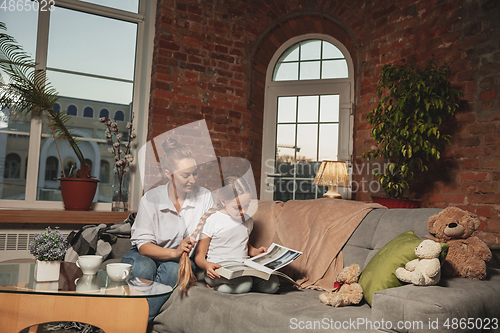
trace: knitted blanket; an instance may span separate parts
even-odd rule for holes
[[[300,284],[303,288],[325,290],[332,290],[337,275],[343,267],[343,262],[341,250],[361,221],[373,208],[385,208],[378,204],[366,203],[356,201],[321,198],[321,199],[302,201],[292,200],[285,203],[278,203],[272,207],[280,211],[276,214],[276,231],[273,241],[284,246],[303,252],[301,256],[283,270]]]
[[[111,252],[112,246],[116,241],[118,237],[123,237],[130,238],[131,232],[131,225],[135,222],[136,213],[131,213],[124,222],[110,224],[88,225],[83,226],[78,232],[72,231],[68,236],[68,241],[69,247],[65,256],[65,261],[74,262],[77,260],[79,255],[92,255],[96,254],[102,256],[104,262]]]

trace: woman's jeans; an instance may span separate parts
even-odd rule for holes
[[[167,261],[162,261],[154,260],[146,256],[140,254],[136,246],[133,246],[131,250],[122,257],[121,262],[131,264],[132,266],[130,274],[133,276],[160,283],[174,287],[177,283],[179,267],[179,260],[178,258]],[[164,296],[147,298],[149,306],[149,316],[148,321],[151,322],[158,313],[163,304],[167,301],[171,294]],[[191,266],[194,273],[197,267],[192,259],[191,261]]]

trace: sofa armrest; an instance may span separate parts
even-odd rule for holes
[[[478,323],[484,324],[489,320],[496,320],[497,330],[490,331],[500,331],[500,291],[500,269],[488,269],[488,280],[473,280],[460,277],[441,280],[439,284],[434,286],[423,286],[405,285],[400,287],[383,290],[374,294],[372,309],[372,321],[379,323],[383,320],[392,324],[392,329],[387,331],[402,332],[443,331],[450,332],[481,332]],[[458,323],[461,319],[466,322],[468,318],[484,318],[473,325],[460,330],[460,325],[453,325],[454,321]],[[402,327],[397,327],[399,322],[403,322]],[[495,328],[492,321],[490,327]],[[446,322],[450,326],[445,326]]]

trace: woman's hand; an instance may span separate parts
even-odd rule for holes
[[[248,248],[249,250],[249,256],[252,257],[256,256],[263,253],[267,252],[268,248],[269,247],[262,247],[256,248],[252,246],[249,244]]]
[[[180,258],[183,253],[186,252],[189,256],[189,254],[194,247],[196,243],[196,242],[193,238],[189,237],[188,237],[184,239],[183,239],[180,244],[177,248],[176,250],[176,254],[177,258]]]
[[[207,262],[206,265],[206,275],[211,279],[220,278],[220,275],[214,271],[222,266],[221,265],[211,262]]]

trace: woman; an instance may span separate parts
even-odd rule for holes
[[[214,204],[212,195],[207,189],[195,185],[197,178],[197,168],[196,163],[189,148],[169,137],[162,145],[166,153],[162,163],[168,183],[150,190],[142,197],[137,215],[131,230],[132,249],[122,257],[122,262],[132,264],[131,275],[141,278],[165,284],[174,287],[177,281],[179,266],[178,261],[184,251],[191,254],[196,242],[191,241],[189,237],[195,229],[200,219]],[[149,308],[149,322],[154,318],[163,304],[169,297],[148,298]],[[193,271],[196,267],[193,260],[191,260]]]

